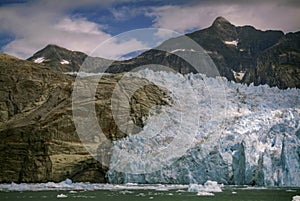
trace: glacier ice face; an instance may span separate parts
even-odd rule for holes
[[[149,70],[144,70],[136,74],[170,90],[175,102],[171,107],[164,107],[162,112],[149,118],[148,122],[141,133],[130,136],[122,140],[115,142],[110,167],[107,175],[111,183],[173,183],[182,184],[197,183],[202,184],[208,180],[213,180],[219,183],[276,186],[300,186],[300,94],[300,89],[281,90],[264,86],[248,86],[227,81],[221,77],[209,78],[204,75],[196,74],[183,75],[164,72],[153,72]],[[169,151],[165,152],[166,147]]]

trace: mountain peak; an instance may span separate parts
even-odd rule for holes
[[[224,23],[230,23],[227,19],[221,16],[218,16],[215,20],[214,22],[220,22],[218,23],[224,22],[222,23],[226,22]]]
[[[51,68],[65,72],[77,71],[80,67],[84,60],[87,56],[86,54],[81,52],[73,51],[67,49],[54,44],[48,44],[47,46],[37,52],[31,57],[27,59],[27,60],[31,61],[45,65],[50,66]]]
[[[48,45],[39,51],[39,52],[53,50],[57,50],[68,51],[72,51],[67,49],[54,44],[48,44]]]
[[[221,16],[220,16],[216,18],[213,23],[213,26],[224,25],[228,24],[231,25],[232,25],[228,20]]]
[[[211,27],[211,29],[215,31],[219,37],[220,39],[229,41],[236,40],[237,38],[237,36],[236,27],[232,24],[226,19],[223,17],[217,17],[213,23]]]

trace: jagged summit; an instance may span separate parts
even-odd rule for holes
[[[47,46],[37,52],[31,57],[27,59],[27,60],[49,66],[54,69],[57,70],[65,72],[78,71],[78,70],[83,62],[87,55],[84,53],[76,51],[72,51],[54,44],[48,44]]]
[[[63,47],[59,46],[55,44],[48,44],[48,45],[36,53],[42,52],[45,51],[53,50],[51,51],[56,50],[58,50],[71,51]]]
[[[227,23],[231,24],[227,19],[221,16],[217,17],[214,21],[213,24],[229,24]]]
[[[215,19],[210,27],[187,34],[186,35],[199,44],[205,50],[212,59],[218,69],[220,75],[226,77],[227,79],[249,84],[254,83],[255,85],[264,84],[268,84],[271,86],[277,86],[282,89],[294,87],[300,88],[300,79],[299,56],[300,49],[299,45],[300,36],[299,32],[285,35],[282,31],[277,31],[271,30],[265,31],[259,30],[252,26],[236,26],[230,22],[225,18],[220,16]],[[140,55],[127,61],[114,61],[105,72],[110,73],[118,73],[127,72],[141,65],[158,64],[172,66],[174,70],[184,74],[186,73],[195,72],[191,65],[169,54],[153,49],[145,52]],[[71,51],[53,44],[50,44],[27,60],[36,62],[64,72],[78,71],[87,54]],[[163,42],[161,45],[166,45],[173,48],[172,51],[181,51],[187,54],[193,54],[192,50],[182,48],[185,44],[176,43],[176,37]],[[103,65],[97,69],[92,70],[93,72],[102,71]],[[81,58],[76,58],[77,54]]]
[[[235,40],[237,37],[236,27],[232,24],[226,19],[223,17],[217,17],[213,23],[211,27],[211,29],[215,31],[219,36],[220,37],[224,40]]]

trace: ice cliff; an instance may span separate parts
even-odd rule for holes
[[[221,77],[209,78],[204,75],[196,74],[185,75],[163,72],[155,72],[147,70],[136,73],[136,75],[147,79],[156,84],[169,90],[174,101],[172,107],[164,106],[158,109],[158,113],[149,118],[147,124],[139,134],[130,136],[114,143],[113,152],[111,160],[110,169],[107,174],[110,183],[171,183],[182,184],[197,183],[202,184],[208,180],[213,180],[219,183],[276,186],[300,186],[300,89],[281,90],[267,86],[248,86],[227,81]]]

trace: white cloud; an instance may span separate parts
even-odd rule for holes
[[[223,16],[236,25],[242,25],[249,24],[261,29],[280,29],[287,32],[299,30],[299,21],[300,17],[299,6],[292,4],[286,4],[279,0],[275,1],[267,1],[263,4],[256,0],[255,4],[235,1],[200,1],[192,1],[194,4],[178,5],[168,5],[156,7],[134,6],[124,6],[117,10],[112,8],[112,4],[116,0],[106,0],[102,1],[92,0],[75,0],[71,2],[64,0],[42,0],[38,1],[31,1],[25,4],[12,5],[8,5],[0,7],[0,30],[14,35],[15,39],[1,49],[5,52],[21,58],[26,58],[30,56],[38,50],[50,43],[59,45],[72,50],[82,51],[88,54],[98,46],[102,42],[112,37],[111,35],[104,31],[107,25],[94,23],[81,16],[75,17],[69,14],[71,9],[95,6],[104,9],[109,9],[117,20],[125,20],[143,13],[154,18],[153,27],[164,28],[176,31],[182,33],[192,29],[201,29],[210,26],[214,19],[218,16]],[[120,57],[122,50],[125,55],[128,51],[146,48],[145,44],[132,38],[127,41],[121,43],[117,41],[112,40],[111,48],[107,48],[102,54],[110,58]],[[171,37],[168,32],[159,30],[154,36],[164,39]]]
[[[90,53],[91,56],[97,56],[110,59],[117,59],[119,60],[123,58],[123,55],[136,51],[141,50],[149,49],[149,47],[144,43],[133,38],[125,41],[119,41],[118,38],[111,38],[111,39],[102,43]]]
[[[4,7],[0,8],[0,30],[14,34],[15,39],[4,47],[2,48],[4,52],[21,58],[27,58],[40,49],[44,47],[48,44],[54,44],[73,50],[81,51],[89,54],[102,42],[111,38],[113,36],[101,30],[107,25],[101,25],[87,20],[87,19],[80,17],[73,17],[66,14],[69,8],[68,6],[74,7],[75,5],[79,6],[84,3],[93,2],[92,0],[88,1],[88,2],[76,1],[71,5],[65,1],[60,2],[56,1],[41,1],[45,3],[37,2],[34,4],[23,4]],[[145,48],[145,45],[136,40],[130,40],[121,43],[116,41],[116,44],[113,44],[105,50],[105,54],[101,54],[110,58],[118,58],[123,52],[126,53],[133,48]],[[110,3],[107,0],[105,4]]]
[[[168,39],[173,37],[177,37],[183,34],[183,33],[174,32],[173,30],[163,29],[164,28],[159,28],[155,34],[153,35],[155,36],[162,40],[163,41],[158,41],[161,42]],[[158,43],[157,45],[159,45]]]
[[[55,29],[56,27],[59,31],[60,30],[72,33],[77,33],[81,34],[82,33],[89,34],[93,34],[98,35],[103,33],[100,30],[101,26],[99,24],[92,22],[87,21],[85,18],[74,19],[68,18],[66,17],[57,24],[56,23]]]
[[[256,4],[244,3],[240,4],[235,2],[231,3],[222,4],[222,2],[214,3],[201,3],[190,5],[178,5],[155,7],[145,15],[154,17],[154,27],[165,28],[180,32],[185,32],[192,29],[201,29],[210,26],[214,19],[218,16],[222,16],[226,18],[235,25],[242,25],[249,24],[263,30],[272,29],[278,29],[286,32],[299,30],[300,11],[298,6],[291,6],[287,4],[286,5],[279,2],[276,2],[269,1],[265,3],[254,3]]]

